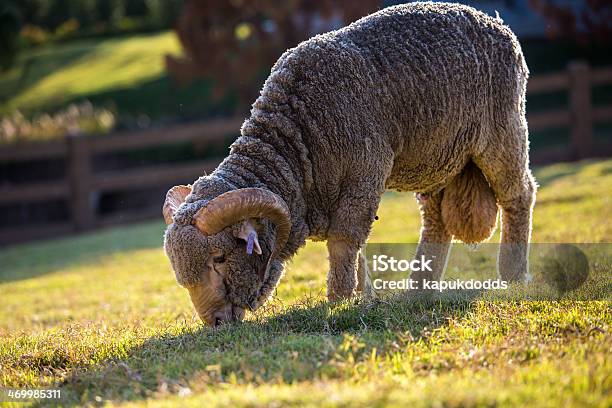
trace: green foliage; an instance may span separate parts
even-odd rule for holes
[[[66,22],[73,21],[77,29],[73,31],[78,35],[107,34],[148,30],[157,30],[170,28],[184,0],[24,0],[22,1],[13,1],[14,6],[25,23],[56,34],[56,38],[65,38],[61,31]]]
[[[243,323],[214,330],[202,327],[195,315],[185,290],[178,287],[161,248],[162,222],[147,223],[0,250],[2,307],[0,311],[0,387],[61,387],[64,407],[105,402],[123,406],[307,406],[316,407],[361,406],[450,406],[610,406],[612,383],[612,311],[610,301],[494,301],[481,298],[397,299],[375,302],[356,300],[330,306],[323,298],[327,263],[324,243],[309,243],[289,264],[274,301]],[[609,242],[612,235],[612,160],[549,166],[535,171],[541,185],[535,212],[534,242]],[[371,238],[372,242],[415,242],[418,232],[418,209],[410,194],[385,194]],[[610,264],[601,264],[603,275],[612,273]]]
[[[0,4],[0,72],[8,69],[13,65],[18,49],[18,37],[21,23],[17,9],[13,3],[9,1]]]
[[[76,38],[97,37],[130,33],[157,31],[170,28],[182,7],[183,0],[3,0],[0,4],[0,72],[7,70],[14,64],[17,55],[26,49],[52,42],[59,42]]]

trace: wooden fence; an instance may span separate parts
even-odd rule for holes
[[[225,143],[227,134],[238,134],[243,119],[231,118],[158,129],[153,129],[134,132],[122,132],[101,136],[69,136],[65,140],[42,143],[21,144],[0,148],[0,163],[13,162],[30,162],[36,160],[64,159],[67,165],[67,177],[60,180],[0,187],[0,207],[12,204],[42,202],[63,198],[70,206],[70,217],[68,221],[0,229],[0,243],[14,243],[34,238],[65,234],[72,231],[81,231],[107,225],[159,216],[162,201],[154,203],[149,207],[130,212],[120,212],[102,217],[97,215],[93,199],[97,193],[103,193],[172,185],[191,182],[201,175],[214,169],[221,159],[198,160],[187,163],[159,164],[131,169],[96,173],[92,169],[92,157],[98,154],[120,153],[189,142],[214,146]]]
[[[225,143],[227,134],[238,134],[242,119],[232,118],[197,123],[167,128],[89,137],[73,136],[60,141],[14,145],[0,148],[0,163],[19,162],[23,163],[37,160],[64,159],[67,165],[67,177],[56,181],[0,186],[0,208],[16,204],[42,202],[61,199],[70,204],[70,217],[68,221],[7,228],[0,226],[0,243],[13,243],[40,237],[45,237],[86,230],[106,225],[160,216],[161,199],[149,207],[131,213],[122,211],[106,216],[98,216],[93,198],[96,194],[129,190],[134,188],[167,187],[181,183],[189,183],[205,172],[209,172],[216,167],[220,159],[202,160],[185,164],[166,164],[109,172],[95,172],[92,168],[92,159],[95,155],[126,152],[182,143],[196,143],[200,145],[215,146]],[[596,146],[593,139],[593,124],[597,122],[612,122],[612,106],[593,107],[591,101],[591,87],[612,83],[612,68],[591,70],[585,63],[575,62],[569,65],[567,71],[532,78],[528,85],[528,94],[548,93],[558,91],[568,91],[570,104],[565,109],[528,115],[529,127],[531,131],[554,128],[571,128],[571,143],[565,147],[539,151],[531,157],[533,163],[581,159],[595,154],[610,155],[610,146]]]
[[[529,81],[527,91],[529,96],[560,91],[564,91],[568,93],[569,106],[559,110],[530,114],[528,109],[528,124],[530,132],[535,132],[552,128],[569,128],[571,132],[571,140],[569,145],[540,150],[532,153],[530,157],[532,163],[540,164],[561,161],[568,161],[597,156],[606,157],[612,155],[612,144],[596,144],[593,135],[593,128],[595,123],[612,123],[612,105],[594,107],[592,103],[592,89],[597,86],[612,85],[612,67],[592,69],[585,62],[575,61],[569,64],[566,71],[553,74],[532,77]]]

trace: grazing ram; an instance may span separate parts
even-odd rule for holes
[[[416,192],[422,213],[422,227],[417,256],[435,257],[430,279],[441,278],[452,237],[471,243],[486,240],[495,229],[498,205],[502,212],[502,242],[498,262],[499,273],[505,280],[524,280],[527,275],[527,252],[536,187],[528,166],[528,134],[525,116],[525,93],[528,71],[519,44],[510,29],[500,21],[464,5],[439,3],[413,3],[384,9],[341,29],[314,37],[285,52],[276,63],[228,155],[212,174],[200,178],[191,186],[178,186],[169,190],[163,210],[166,222],[165,249],[180,284],[189,289],[190,296],[202,320],[211,325],[243,318],[246,309],[255,310],[271,295],[283,273],[283,265],[308,239],[327,240],[330,266],[327,282],[329,300],[351,297],[365,282],[366,269],[360,252],[368,237],[384,189]]]

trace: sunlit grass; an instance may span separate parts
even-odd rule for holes
[[[373,302],[353,301],[331,306],[324,301],[327,255],[324,243],[308,243],[288,266],[273,303],[241,324],[214,330],[203,328],[194,313],[186,292],[177,285],[160,245],[164,225],[158,221],[0,250],[0,386],[21,387],[61,386],[65,405],[110,401],[116,405],[235,406],[514,406],[518,405],[555,406],[588,405],[610,407],[612,383],[612,314],[609,301],[513,301],[500,302],[455,299]],[[541,183],[535,214],[534,242],[610,242],[612,237],[612,160],[550,166],[535,172]],[[372,242],[416,242],[419,226],[418,211],[413,197],[405,194],[386,194],[371,238]]]
[[[133,36],[122,38],[108,39],[103,41],[89,40],[78,41],[67,45],[54,45],[22,55],[19,63],[10,71],[0,77],[1,112],[16,109],[28,111],[47,106],[61,106],[62,102],[87,97],[94,94],[117,89],[133,87],[160,77],[165,73],[164,54],[180,54],[182,50],[174,32],[163,32],[158,34]],[[23,70],[27,70],[25,77],[27,82],[18,86]],[[30,65],[25,64],[30,59]]]

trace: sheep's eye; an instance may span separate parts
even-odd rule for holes
[[[225,261],[225,255],[214,256],[213,261],[215,263],[224,263]]]

